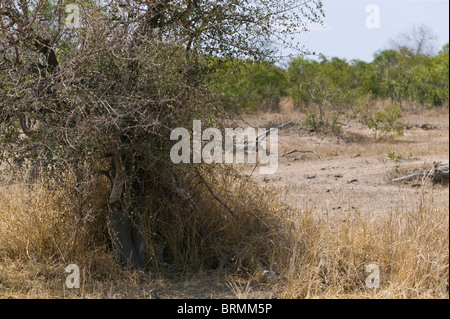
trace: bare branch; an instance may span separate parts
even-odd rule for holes
[[[283,157],[284,157],[291,154],[296,153],[310,153],[315,154],[320,160],[321,158],[321,156],[316,151],[312,150],[301,150],[295,149],[278,156]]]
[[[210,193],[214,198],[217,201],[232,215],[234,216],[235,215],[233,211],[216,195],[211,187],[201,174],[195,166],[194,169],[200,179]]]

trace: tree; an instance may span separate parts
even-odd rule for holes
[[[364,61],[356,60],[351,61],[352,72],[356,83],[355,84],[359,92],[359,95],[379,95],[380,93],[379,87],[376,82],[376,73],[375,68],[373,63],[369,63]]]
[[[277,110],[282,97],[287,96],[286,72],[271,61],[257,61],[249,60],[245,61],[239,60],[225,59],[227,60],[215,60],[218,65],[210,80],[215,90],[222,100],[225,109],[236,112],[263,110]]]
[[[339,128],[339,117],[350,112],[358,96],[357,83],[355,80],[355,75],[351,66],[346,60],[335,58],[330,60],[324,59],[320,62],[308,60],[301,57],[292,61],[289,66],[288,72],[291,88],[291,95],[295,103],[299,107],[303,107],[308,110],[307,124],[311,129],[316,130],[326,127],[336,130]]]
[[[434,106],[439,106],[449,102],[449,44],[447,43],[442,49],[437,56],[431,58],[429,84],[430,88],[427,92],[427,98],[428,102]]]
[[[187,200],[179,193],[183,186],[183,176],[169,160],[170,130],[176,127],[188,127],[194,118],[209,118],[214,106],[205,81],[211,71],[210,57],[254,58],[272,56],[274,52],[270,45],[275,27],[291,32],[302,29],[305,21],[319,22],[322,12],[321,1],[224,0],[219,2],[210,0],[129,0],[125,1],[57,0],[3,0],[0,4],[0,50],[2,61],[0,65],[0,140],[5,158],[15,157],[32,163],[46,173],[46,177],[61,181],[69,175],[75,182],[72,192],[82,192],[95,174],[103,173],[110,181],[109,211],[109,228],[113,245],[122,264],[141,270],[147,261],[144,218],[148,209],[169,210]],[[80,29],[71,29],[66,26],[66,5],[74,3],[80,8]]]
[[[373,130],[374,134],[374,138],[377,139],[380,133],[387,134],[394,134],[399,136],[403,135],[404,131],[404,125],[399,121],[402,117],[402,114],[400,106],[395,104],[390,104],[383,107],[383,109],[377,112],[373,112],[368,105],[364,105],[360,107],[359,118],[360,122],[365,125],[369,128]]]
[[[390,40],[390,48],[397,51],[401,51],[402,49],[406,49],[415,55],[426,55],[430,56],[435,54],[436,49],[435,44],[437,37],[431,28],[424,24],[420,25],[414,25],[407,31],[402,33],[395,39]]]
[[[443,105],[448,99],[448,51],[444,48],[437,56],[429,56],[421,54],[414,54],[406,48],[401,48],[400,51],[388,50],[382,51],[377,53],[372,63],[375,70],[375,77],[374,83],[379,87],[375,91],[379,97],[391,99],[403,107],[405,102],[412,104],[417,103],[424,106],[436,106]]]
[[[375,65],[376,73],[376,82],[379,83],[381,97],[391,99],[403,107],[404,101],[410,97],[410,89],[412,86],[415,79],[414,67],[420,64],[424,56],[418,55],[412,55],[407,49],[402,49],[401,51],[387,50],[376,53],[373,63]]]

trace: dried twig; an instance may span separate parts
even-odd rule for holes
[[[407,180],[411,180],[415,178],[420,176],[421,177],[427,176],[430,173],[428,172],[420,172],[422,173],[413,174],[406,176],[398,178],[393,179],[392,182],[397,182]]]
[[[301,150],[296,149],[292,150],[288,152],[278,156],[283,157],[284,157],[291,154],[296,153],[312,153],[316,155],[319,159],[321,158],[320,153],[319,155],[316,151],[312,150]]]
[[[274,129],[280,129],[285,127],[286,126],[293,124],[293,121],[291,121],[282,124],[276,127],[272,128],[271,128],[264,133],[258,136],[256,140],[257,144],[258,144],[262,141],[269,135],[271,134],[273,128]]]
[[[196,167],[194,167],[194,169],[202,182],[206,187],[212,196],[233,216],[235,215],[233,211],[217,196],[216,196],[214,192],[208,183],[200,173]]]

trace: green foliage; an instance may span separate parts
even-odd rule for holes
[[[318,118],[319,117],[317,113],[313,111],[309,111],[311,112],[308,112],[304,123],[304,126],[312,131],[317,131],[321,129],[322,129],[323,125]]]
[[[380,92],[376,77],[376,68],[374,63],[370,63],[363,61],[358,60],[354,60],[350,62],[351,64],[351,70],[359,96],[364,96],[369,95],[374,96],[378,96]]]
[[[402,159],[403,161],[403,155],[399,154],[394,153],[396,152],[390,152],[392,153],[388,153],[388,158],[396,163],[399,163]]]
[[[233,59],[217,59],[213,62],[215,65],[215,71],[211,76],[210,80],[213,84],[213,89],[220,97],[221,103],[225,110],[238,112],[243,111],[251,112],[257,110],[277,110],[282,97],[287,96],[287,91],[286,78],[284,70],[267,61],[255,61],[251,60],[241,61]]]
[[[308,114],[305,125],[314,130],[324,129],[323,128],[335,130],[338,129],[337,123],[341,117],[349,114],[359,95],[357,83],[355,81],[351,65],[347,61],[337,58],[329,60],[324,59],[320,62],[308,60],[301,57],[291,62],[287,71],[289,80],[291,97],[297,107],[305,110]]]
[[[399,120],[402,116],[402,112],[401,108],[399,104],[389,104],[380,111],[376,112],[372,112],[369,107],[366,106],[361,109],[359,121],[374,131],[375,138],[378,138],[379,133],[388,134],[393,134],[399,136],[403,135],[404,129],[404,125]]]
[[[401,48],[397,51],[393,50],[387,50],[377,53],[373,62],[376,69],[376,75],[375,79],[378,84],[379,89],[377,91],[379,97],[384,98],[389,98],[398,103],[403,107],[406,101],[410,105],[415,104],[426,106],[440,106],[448,103],[449,95],[449,63],[448,46],[447,44],[437,56],[430,56],[419,54],[414,54],[405,48]]]
[[[313,131],[322,130],[340,131],[341,123],[356,118],[373,129],[376,135],[380,132],[386,134],[394,133],[398,135],[402,133],[402,127],[397,119],[401,117],[400,111],[408,106],[433,107],[448,105],[449,101],[449,45],[447,44],[438,55],[434,56],[413,53],[403,46],[396,50],[377,51],[372,62],[354,60],[349,62],[338,58],[314,60],[301,56],[291,60],[285,70],[268,61],[256,62],[252,60],[226,59],[213,59],[214,69],[210,76],[210,80],[225,109],[237,112],[251,112],[257,110],[276,110],[281,98],[290,97],[296,108],[306,113],[305,127]],[[360,108],[361,100],[389,100],[393,103],[378,113],[373,113],[371,107]]]

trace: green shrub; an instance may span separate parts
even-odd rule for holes
[[[404,125],[399,120],[402,116],[402,112],[401,108],[399,104],[389,104],[380,111],[374,113],[370,111],[368,107],[364,108],[360,116],[359,121],[373,130],[376,140],[380,133],[384,135],[395,135],[399,136],[403,135],[404,129]]]

